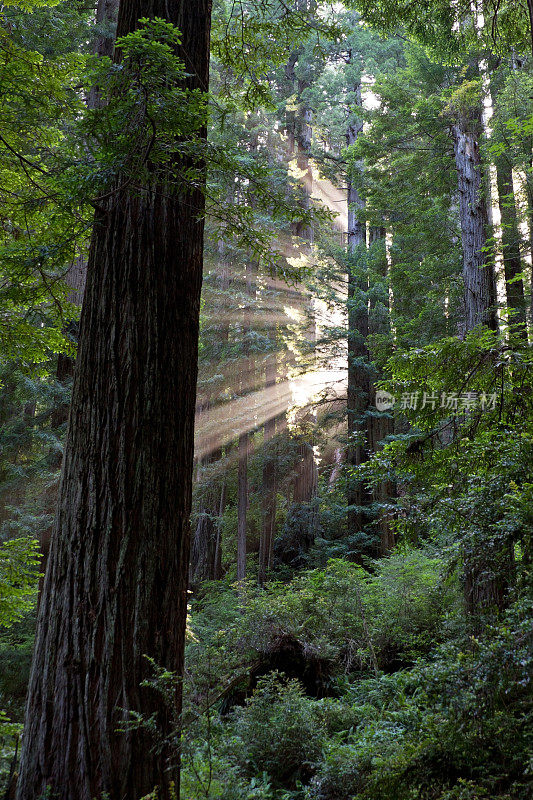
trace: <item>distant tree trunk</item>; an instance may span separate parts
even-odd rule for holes
[[[225,476],[223,480],[220,493],[220,498],[218,514],[218,522],[216,539],[215,544],[214,567],[214,579],[218,580],[222,579],[223,575],[222,548],[223,544],[222,539],[222,527],[223,517],[226,506],[226,499],[227,493]]]
[[[65,278],[65,282],[70,289],[68,296],[68,302],[81,307],[85,286],[87,270],[87,264],[85,258],[81,255],[76,257]],[[74,371],[75,359],[61,352],[58,357],[56,373],[57,382],[65,386],[72,378]],[[67,421],[69,409],[69,403],[60,403],[53,411],[51,417],[51,427],[56,429]],[[72,322],[66,330],[67,335],[77,341],[78,333],[78,322]],[[57,462],[57,468],[61,465]],[[58,462],[61,457],[60,452]]]
[[[258,580],[261,585],[265,582],[267,572],[271,567],[276,521],[277,469],[277,462],[267,447],[274,437],[276,432],[276,418],[272,417],[265,422],[264,429],[262,483],[262,523],[260,539]],[[272,353],[267,360],[265,385],[266,389],[272,389],[276,386],[277,374],[277,362],[276,353]]]
[[[512,163],[504,156],[496,160],[496,168],[499,210],[501,216],[502,238],[502,247],[506,288],[507,305],[510,313],[512,324],[521,326],[517,329],[523,337],[527,338],[526,313],[526,306],[523,280],[520,276],[523,269],[520,250],[520,236],[515,201],[512,172]]]
[[[301,207],[306,211],[310,210],[313,180],[313,176],[310,158],[312,139],[312,111],[301,99],[302,94],[310,85],[300,80],[298,86],[299,108],[295,119],[296,131],[297,158],[296,162],[302,184],[301,189]],[[295,234],[311,242],[313,241],[313,227],[303,222],[298,222],[295,226]]]
[[[297,84],[298,109],[294,118],[296,150],[296,164],[300,182],[298,203],[303,211],[308,212],[311,207],[313,176],[310,155],[312,140],[312,112],[303,99],[303,93],[311,86],[308,81],[300,79]],[[299,458],[296,468],[296,474],[293,484],[293,500],[295,504],[311,502],[318,489],[318,474],[313,447],[303,440],[299,447]],[[308,327],[305,335],[312,355],[314,355],[314,344],[316,340],[316,322],[312,300],[302,292],[298,297],[302,313],[308,320]],[[301,221],[293,224],[293,233],[312,245],[314,232],[312,226],[305,222]],[[315,537],[315,515],[311,514],[309,522],[310,527],[306,538],[310,541]],[[312,249],[305,244],[305,250],[308,255]],[[306,4],[300,3],[303,11]]]
[[[216,509],[205,505],[199,514],[195,529],[192,536],[191,547],[191,571],[190,580],[191,588],[197,588],[202,582],[215,579],[215,557],[217,544],[218,524],[215,518],[218,513],[218,502]]]
[[[296,471],[296,475],[293,482],[293,502],[296,504],[309,503],[316,494],[318,487],[318,472],[314,455],[313,447],[305,440],[300,443],[298,450],[298,461]]]
[[[291,108],[286,111],[285,127],[287,136],[287,160],[290,161],[294,155],[296,144],[296,114],[295,110]],[[289,95],[293,93],[293,89],[295,81],[295,69],[299,55],[299,51],[293,51],[290,55],[287,63],[285,67],[285,72],[284,76],[289,88]]]
[[[282,533],[275,543],[275,555],[278,562],[289,565],[293,568],[301,568],[304,563],[304,555],[308,552],[316,537],[318,517],[315,499],[318,486],[318,472],[312,445],[307,440],[306,434],[300,434],[297,441],[296,460],[292,482],[292,503],[288,511]]]
[[[367,283],[366,272],[357,262],[362,261],[366,247],[366,227],[358,218],[358,212],[364,209],[364,203],[348,175],[348,298],[348,375],[347,398],[347,423],[349,440],[347,450],[347,465],[354,470],[367,460],[366,439],[367,424],[364,416],[369,404],[371,387],[368,366],[368,351],[366,342],[369,331],[369,320],[366,299]],[[347,499],[349,508],[348,515],[348,529],[350,533],[359,531],[368,520],[363,508],[372,504],[372,496],[362,482],[350,478]],[[362,130],[362,122],[352,116],[347,129],[346,138],[347,146],[353,146]],[[361,106],[361,86],[356,89],[357,105]]]
[[[132,712],[154,717],[163,736],[171,736],[182,703],[178,682],[171,709],[154,690],[141,684],[152,674],[146,655],[162,667],[182,675],[186,615],[197,350],[203,251],[203,194],[198,188],[180,196],[154,180],[139,191],[117,191],[97,214],[91,244],[72,403],[55,528],[40,608],[29,688],[17,794],[18,800],[37,800],[48,793],[58,800],[93,800],[105,794],[112,800],[142,798],[157,787],[161,800],[179,795],[179,769],[169,767],[169,746],[155,749],[148,730],[119,731]],[[208,81],[210,8],[208,0],[121,0],[117,35],[135,30],[139,18],[148,15],[163,17],[180,28],[191,88],[206,89]]]
[[[383,302],[379,309],[375,299],[370,305],[369,334],[390,334],[390,312],[387,279],[388,267],[386,253],[386,228],[371,228],[369,240],[374,249],[379,248],[379,258],[374,257],[373,262],[377,262],[377,280],[383,282],[384,293]],[[378,416],[376,409],[373,414],[369,416],[367,421],[368,439],[368,449],[371,453],[376,452],[381,448],[383,440],[388,436],[394,433],[394,417],[386,412]],[[394,546],[394,536],[388,515],[381,510],[375,523],[378,531],[378,538],[376,544],[376,557],[384,557],[390,552]],[[384,505],[396,495],[396,488],[390,480],[380,482],[373,492],[373,501]],[[375,383],[380,376],[376,375],[371,379],[370,392],[370,406],[375,409],[376,392]]]
[[[211,475],[206,476],[207,485],[201,488],[202,496],[200,509],[191,542],[190,577],[191,588],[197,588],[203,581],[221,579],[221,568],[220,559],[221,555],[220,540],[220,516],[223,511],[221,495],[225,495],[225,485]],[[217,449],[202,459],[198,468],[201,476],[202,468],[208,468],[216,463],[222,458],[222,449]]]
[[[120,0],[98,0],[96,15],[97,34],[94,41],[93,48],[93,52],[99,56],[112,58],[113,54],[115,37],[115,29],[118,16],[119,6]],[[90,90],[87,99],[87,106],[93,109],[99,107],[102,102],[98,87],[93,86]]]
[[[246,577],[247,532],[248,487],[248,459],[249,433],[245,432],[239,436],[238,447],[238,496],[237,519],[237,581],[244,581]]]
[[[456,168],[458,176],[459,206],[463,259],[465,330],[470,331],[478,325],[485,325],[493,330],[497,330],[496,300],[496,287],[494,269],[490,256],[486,251],[488,236],[488,218],[487,205],[483,189],[483,172],[478,140],[481,132],[481,111],[461,116],[452,127]]]
[[[496,311],[496,287],[494,269],[490,255],[486,251],[489,235],[487,205],[483,188],[483,172],[478,140],[481,130],[481,108],[472,109],[460,117],[452,127],[459,192],[459,208],[463,254],[463,272],[465,291],[465,334],[480,324],[495,331],[498,327]],[[467,612],[475,617],[493,605],[502,608],[510,576],[513,564],[508,559],[508,548],[490,553],[486,542],[477,541],[472,535],[463,547],[464,571],[464,593]]]
[[[508,601],[507,594],[515,570],[512,544],[508,543],[494,551],[484,542],[469,541],[466,545],[463,552],[464,564],[464,593],[466,609],[469,615],[476,617],[481,613],[493,609],[503,609]]]
[[[248,455],[250,444],[250,431],[245,431],[240,434],[238,442],[238,494],[237,517],[237,580],[242,581],[246,575],[248,491]],[[244,390],[248,391],[253,388],[254,360],[250,356],[248,339],[251,327],[251,317],[249,304],[255,295],[254,279],[255,265],[251,259],[246,262],[246,306],[244,311],[243,332],[244,351],[248,356],[245,360],[246,367],[245,372]]]

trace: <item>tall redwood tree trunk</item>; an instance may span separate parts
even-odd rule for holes
[[[170,194],[166,187],[152,183],[143,191],[122,191],[110,197],[104,210],[97,215],[91,244],[72,403],[55,528],[39,614],[36,643],[30,680],[17,800],[37,800],[48,790],[56,800],[92,800],[106,793],[110,800],[139,799],[158,786],[162,800],[171,798],[171,781],[178,781],[178,769],[167,770],[168,752],[153,749],[146,731],[117,731],[132,711],[155,716],[164,735],[170,733],[182,700],[177,688],[172,710],[164,706],[158,693],[140,684],[152,673],[146,655],[165,668],[182,674],[186,612],[198,327],[203,251],[203,195],[197,189],[182,197]],[[190,87],[208,87],[210,0],[121,0],[117,35],[134,30],[141,16],[160,16],[180,27]]]
[[[494,268],[486,249],[488,237],[488,218],[487,205],[483,188],[483,174],[480,150],[478,141],[481,134],[481,110],[479,113],[463,114],[452,127],[456,168],[458,177],[460,223],[463,254],[464,303],[465,311],[465,330],[470,331],[478,325],[485,325],[494,330],[497,330],[496,301],[496,288]]]
[[[386,253],[386,229],[379,227],[370,229],[369,241],[374,251],[374,271],[377,267],[378,281],[382,281],[384,290],[382,308],[375,298],[370,300],[369,327],[369,334],[385,334],[390,335],[390,303],[387,290],[387,280],[388,267]],[[388,436],[394,433],[394,418],[392,414],[386,413],[378,414],[377,410],[367,418],[368,448],[370,453],[378,452],[383,446],[383,441]],[[387,556],[394,547],[394,535],[388,514],[381,510],[375,522],[375,526],[379,535],[375,547],[375,556],[380,557]],[[373,500],[383,505],[388,503],[395,494],[395,487],[393,482],[389,480],[383,480],[373,489]],[[375,373],[370,378],[370,406],[375,409],[376,397],[376,383],[381,377],[380,373]]]
[[[481,134],[481,108],[478,106],[460,114],[452,129],[460,199],[460,220],[463,256],[463,264],[465,319],[465,333],[480,325],[496,331],[498,327],[496,308],[496,288],[494,268],[487,250],[487,241],[489,237],[487,205],[482,179],[482,164],[478,140]],[[478,616],[492,606],[503,607],[513,566],[511,549],[506,545],[501,548],[495,548],[471,535],[465,542],[463,549],[463,585],[466,609],[478,625]]]

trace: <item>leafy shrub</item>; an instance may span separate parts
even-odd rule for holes
[[[446,621],[459,606],[459,586],[453,577],[445,579],[441,562],[423,551],[406,549],[378,562],[373,573],[340,559],[331,560],[325,569],[300,572],[290,583],[272,582],[264,590],[250,583],[239,591],[226,584],[213,589],[209,597],[193,605],[190,623],[190,637],[187,652],[190,697],[199,703],[210,687],[229,685],[238,673],[245,674],[247,666],[268,655],[283,638],[299,642],[307,657],[331,660],[337,675],[355,672],[372,675],[376,668],[390,670],[411,664],[419,657],[429,652],[446,635]]]
[[[0,544],[0,630],[10,628],[33,608],[36,599],[39,561],[36,541],[26,537],[9,540]],[[8,700],[11,706],[17,700],[22,701],[20,695],[25,693],[24,679],[27,675],[27,666],[29,655],[29,647],[13,648],[0,647],[0,700],[4,706]],[[21,733],[21,725],[13,721],[4,710],[0,710],[0,789],[7,776],[17,743]],[[20,697],[14,696],[17,690]],[[10,716],[13,709],[9,708]],[[21,671],[23,676],[21,685]]]
[[[406,549],[379,561],[376,566],[376,572],[368,580],[368,591],[365,601],[372,631],[374,646],[379,656],[381,666],[388,669],[413,663],[420,656],[428,653],[442,638],[446,621],[451,613],[459,610],[460,601],[457,582],[452,576],[445,579],[442,561],[421,551]]]
[[[256,775],[266,772],[276,786],[294,787],[298,781],[308,779],[321,752],[324,730],[314,702],[305,697],[301,685],[295,680],[284,680],[280,674],[272,673],[261,680],[252,698],[248,700],[244,708],[236,710],[233,714],[232,724],[233,738],[230,744],[238,764],[245,774]]]
[[[0,544],[0,626],[8,627],[27,613],[35,604],[37,589],[39,560],[38,551],[38,542],[28,538],[15,538]]]
[[[533,635],[530,624],[531,606],[527,602],[511,608],[502,624],[487,631],[482,640],[470,638],[442,646],[430,662],[421,662],[412,670],[357,682],[347,691],[341,702],[349,703],[353,714],[356,709],[361,721],[342,737],[337,733],[328,741],[313,789],[315,797],[331,800],[379,800],[383,798],[433,800],[500,798],[523,800],[531,796],[531,724],[533,717],[531,686],[533,679]]]

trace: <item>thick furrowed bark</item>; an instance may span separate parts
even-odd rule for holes
[[[156,185],[134,194],[116,193],[96,219],[91,246],[71,410],[55,528],[41,603],[29,690],[17,800],[38,800],[48,788],[57,800],[92,800],[107,792],[110,800],[137,799],[159,786],[162,800],[170,798],[172,780],[178,781],[178,768],[167,770],[170,748],[154,751],[147,733],[140,730],[117,731],[132,711],[145,715],[154,714],[163,735],[171,735],[180,707],[180,691],[177,686],[172,709],[152,690],[140,685],[151,672],[146,656],[167,669],[182,673],[186,611],[198,326],[203,252],[203,196],[197,191],[184,197],[171,197],[165,187]],[[181,27],[188,71],[198,73],[189,83],[205,88],[208,78],[209,0],[182,2],[146,2],[122,0],[118,35],[133,29],[139,16],[163,16]]]

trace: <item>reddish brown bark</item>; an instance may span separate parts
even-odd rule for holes
[[[72,403],[55,528],[40,609],[29,689],[17,800],[36,800],[48,791],[58,800],[92,800],[106,793],[111,800],[142,797],[158,786],[161,800],[171,800],[171,782],[179,779],[177,767],[169,770],[169,748],[153,749],[148,733],[141,730],[118,731],[131,712],[154,716],[163,735],[171,735],[180,707],[179,687],[170,709],[157,692],[140,685],[151,673],[146,655],[166,669],[182,673],[186,614],[197,349],[203,246],[203,194],[197,189],[180,197],[154,181],[141,190],[115,192],[97,216],[92,237]],[[208,0],[121,0],[117,35],[134,30],[140,17],[154,15],[165,18],[180,27],[190,86],[205,89],[208,79],[210,8]]]

